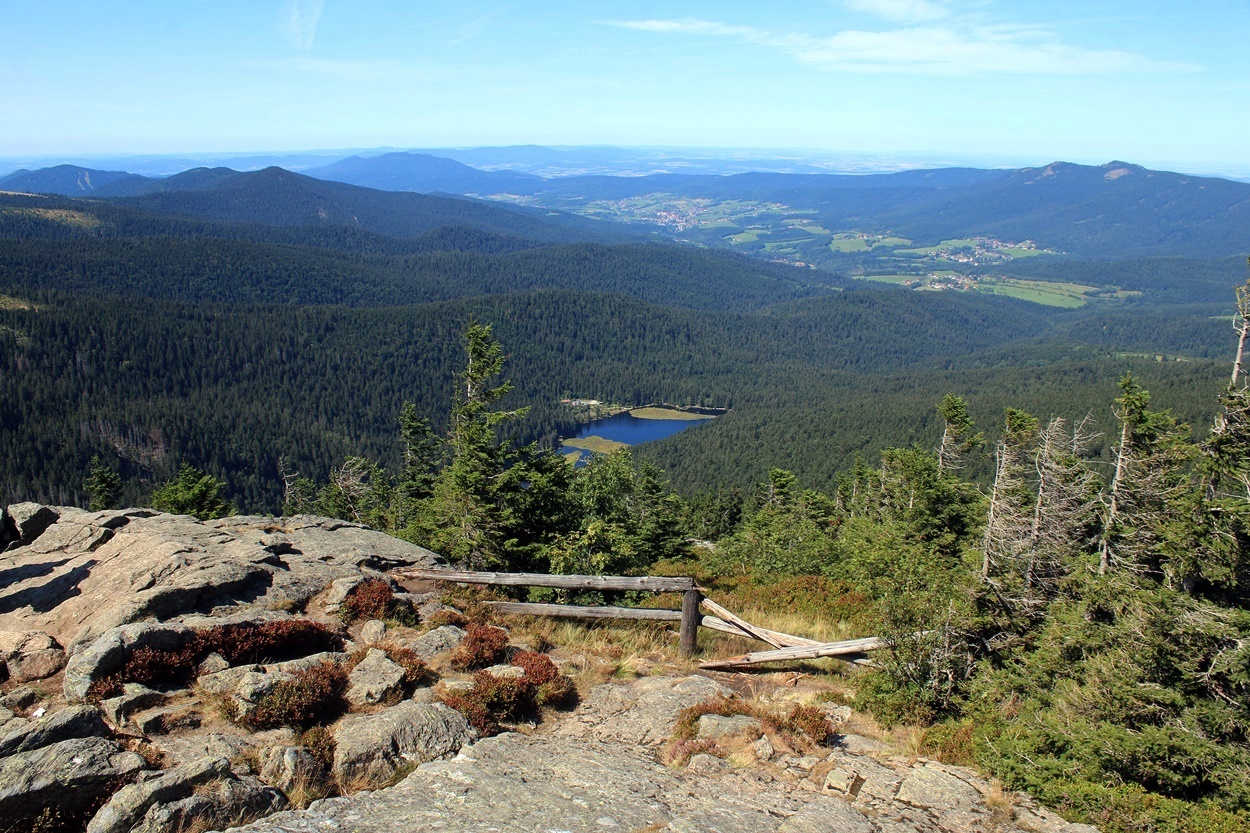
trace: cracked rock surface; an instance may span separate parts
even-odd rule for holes
[[[331,583],[404,566],[438,566],[444,559],[425,549],[353,523],[311,516],[279,517],[242,516],[210,521],[140,509],[91,512],[75,508],[20,504],[6,508],[0,527],[9,531],[0,551],[0,630],[24,633],[26,640],[42,633],[72,655],[112,628],[148,619],[167,621],[195,613],[216,615],[243,610],[261,611],[301,606]]]
[[[313,802],[307,810],[279,813],[238,829],[250,833],[313,833],[346,829],[358,833],[419,833],[423,831],[665,831],[676,833],[975,833],[1097,833],[1094,827],[1069,823],[1023,797],[1013,796],[1005,807],[989,783],[967,770],[935,763],[853,753],[835,747],[815,764],[807,759],[741,768],[715,758],[719,766],[674,769],[661,765],[654,754],[662,724],[670,726],[679,710],[724,688],[706,677],[653,678],[596,687],[579,709],[552,732],[541,735],[503,734],[465,747],[455,758],[424,763],[396,786],[374,792]]]

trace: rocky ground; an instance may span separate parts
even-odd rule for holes
[[[881,742],[857,734],[847,706],[820,705],[836,732],[821,746],[800,748],[752,716],[703,715],[683,755],[674,755],[673,727],[683,709],[733,694],[732,677],[671,674],[592,686],[573,711],[548,714],[543,722],[482,740],[460,713],[439,701],[472,686],[467,676],[449,671],[446,659],[466,636],[460,626],[421,624],[448,612],[435,594],[411,594],[392,584],[408,624],[368,621],[344,630],[338,615],[356,587],[394,567],[440,565],[435,554],[356,525],[319,518],[232,518],[208,523],[139,509],[102,513],[21,503],[0,518],[0,831],[151,833],[236,829],[255,831],[604,831],[986,831],[1089,832],[963,769],[891,753]],[[210,629],[305,628],[317,626],[304,649],[274,662],[229,661],[227,647],[201,658],[185,684],[147,686],[114,678],[144,658],[174,658]],[[344,714],[315,732],[247,727],[294,679],[327,667],[342,669]],[[802,688],[775,689],[754,701],[762,710],[811,698]],[[401,655],[422,657],[444,678],[414,683]],[[505,664],[485,672],[503,680],[530,673]]]

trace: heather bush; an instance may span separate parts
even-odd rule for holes
[[[789,737],[800,740],[805,739],[817,745],[823,745],[833,733],[832,727],[824,713],[820,709],[810,706],[796,704],[783,719],[777,722],[778,729]]]
[[[367,579],[356,585],[344,601],[339,611],[345,623],[361,620],[386,619],[394,603],[394,592],[386,581],[379,579]]]
[[[568,700],[575,690],[571,679],[560,673],[558,667],[547,655],[533,651],[520,651],[511,660],[511,664],[522,669],[525,673],[524,681],[534,688],[533,699],[537,706],[560,704]]]
[[[312,756],[328,770],[332,769],[336,745],[333,734],[325,726],[312,726],[301,733],[298,738],[298,744],[307,748]]]
[[[347,675],[336,663],[324,662],[315,666],[294,672],[291,677],[278,683],[241,721],[250,729],[259,730],[288,726],[308,726],[333,720],[343,709],[343,695],[347,686]]]
[[[472,689],[462,694],[446,695],[442,701],[460,712],[484,737],[500,731],[499,721],[519,719],[536,713],[540,707],[566,701],[574,690],[571,679],[561,674],[548,656],[531,651],[520,651],[513,657],[512,664],[526,672],[522,678],[499,678],[482,669],[474,675]]]
[[[474,729],[483,737],[487,737],[497,734],[501,731],[500,725],[485,707],[464,695],[445,695],[442,699],[445,704],[459,712]]]
[[[452,667],[461,670],[475,670],[499,663],[505,658],[508,641],[507,633],[500,628],[470,623],[464,641],[450,654],[449,661]]]
[[[300,657],[319,652],[342,650],[343,642],[339,636],[322,624],[306,619],[282,619],[261,623],[228,624],[202,630],[197,635],[201,657],[211,652],[218,652],[232,665],[278,661]]]
[[[137,683],[156,688],[187,686],[195,679],[199,665],[209,653],[220,653],[231,665],[266,662],[295,658],[318,652],[340,650],[343,645],[342,639],[322,624],[304,619],[283,619],[260,623],[244,623],[220,625],[196,630],[184,645],[176,649],[139,648],[131,652],[122,666],[112,673],[93,682],[86,697],[95,702],[122,694],[126,683]]]
[[[430,673],[427,665],[415,652],[410,649],[392,645],[384,645],[380,647],[391,661],[400,666],[404,671],[403,683],[406,688],[410,690],[424,682]]]
[[[452,626],[463,627],[469,622],[465,615],[454,609],[445,609],[437,612],[431,616],[426,620],[426,624],[433,628],[451,625]]]

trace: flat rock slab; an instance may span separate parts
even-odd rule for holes
[[[426,704],[406,701],[376,714],[348,716],[334,728],[336,746],[333,765],[335,775],[341,783],[350,784],[353,780],[363,778],[374,782],[386,780],[404,764],[420,764],[455,752],[475,737],[475,733],[459,713],[442,704]]]
[[[601,685],[593,688],[586,700],[558,730],[564,736],[588,735],[600,740],[612,740],[633,744],[658,745],[669,739],[674,722],[681,711],[712,698],[729,696],[733,691],[706,677],[695,675],[681,678],[659,677],[643,678],[629,683]]]
[[[302,605],[334,581],[405,566],[435,567],[446,563],[433,552],[353,523],[317,517],[238,517],[202,522],[188,516],[162,514],[146,509],[90,512],[70,507],[44,507],[32,504],[9,507],[0,524],[13,539],[0,557],[0,630],[47,633],[72,654],[110,629],[147,618],[166,620],[188,613],[233,612],[240,609],[263,610],[281,605]]]

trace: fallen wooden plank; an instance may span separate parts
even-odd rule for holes
[[[522,573],[506,573],[410,568],[400,568],[391,571],[392,575],[402,578],[434,580],[460,583],[509,586],[538,586],[568,589],[597,590],[644,590],[662,592],[684,592],[695,589],[695,580],[689,577],[667,577],[645,576],[635,577],[576,575],[557,575]]]
[[[752,629],[758,632],[766,633],[787,647],[802,647],[823,644],[816,640],[811,640],[752,625]],[[704,627],[746,638],[748,637],[739,627],[716,616],[704,615],[699,623]]]
[[[700,668],[704,669],[727,668],[771,662],[851,655],[878,649],[885,647],[886,642],[878,637],[863,638],[803,647],[795,647],[755,652],[720,660],[701,663]]]
[[[526,603],[490,601],[484,603],[504,614],[538,615],[565,618],[586,618],[590,619],[605,618],[645,620],[680,621],[682,617],[681,611],[661,609],[629,608],[606,606],[583,606],[537,603]]]
[[[701,605],[713,614],[735,626],[746,636],[766,643],[778,648],[787,647],[784,643],[778,640],[765,630],[757,628],[706,597],[701,600]]]

